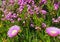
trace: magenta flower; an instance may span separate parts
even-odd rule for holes
[[[22,11],[24,7],[25,6],[21,6],[20,5],[19,10],[21,13]]]
[[[54,23],[59,23],[59,21],[57,19],[52,22]]]
[[[42,1],[45,5],[47,2],[46,0],[42,0]]]
[[[18,4],[21,6],[26,4],[26,0],[18,0]]]
[[[46,31],[48,34],[49,35],[53,37],[58,36],[59,32],[59,29],[55,27],[48,27],[46,30]]]
[[[19,18],[16,20],[20,21],[23,19]]]
[[[52,23],[59,23],[59,18],[55,19],[56,18],[52,18]]]
[[[47,12],[45,10],[41,10],[41,13],[45,15]]]
[[[32,5],[36,4],[35,3],[34,0],[32,0]]]
[[[30,14],[34,14],[34,10],[31,9],[27,12]]]
[[[29,3],[33,0],[27,0],[28,4]]]
[[[10,0],[10,2],[9,0],[10,4],[14,4],[14,0]]]
[[[47,0],[41,0],[40,5],[46,4],[47,2]]]
[[[34,5],[34,10],[35,10],[38,15],[39,13],[39,7],[35,6]]]
[[[46,26],[46,24],[44,23],[42,23],[42,28],[45,28]]]
[[[28,12],[31,8],[31,6],[29,5],[27,5],[28,8],[27,9]]]
[[[10,28],[7,34],[9,38],[10,36],[11,38],[17,35],[20,29],[20,27],[16,25],[15,25],[11,27]]]
[[[10,20],[12,15],[12,12],[10,12],[4,17],[8,20]]]
[[[12,13],[14,14],[10,17],[14,18],[17,18],[17,14],[15,13]]]
[[[58,10],[59,6],[58,4],[54,4],[54,10]]]

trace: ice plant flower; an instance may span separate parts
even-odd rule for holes
[[[54,23],[59,23],[59,21],[57,19],[52,22]]]
[[[11,5],[12,4],[14,3],[14,0],[11,0],[9,1]]]
[[[53,37],[58,36],[59,32],[59,29],[55,27],[49,27],[47,28],[46,29],[46,33],[49,33],[47,34]]]
[[[35,10],[38,15],[39,13],[39,7],[35,6],[34,5],[34,10]]]
[[[54,10],[58,10],[59,6],[58,4],[54,4]]]
[[[20,21],[23,19],[19,18],[16,20]]]
[[[42,28],[45,28],[46,26],[46,24],[44,23],[42,23]]]
[[[31,9],[27,12],[30,14],[34,14],[34,10]]]
[[[52,23],[59,23],[58,19],[52,18]]]
[[[8,37],[12,38],[13,37],[17,35],[20,29],[20,27],[16,25],[15,25],[11,27],[10,28],[7,33]]]
[[[42,0],[42,1],[45,5],[47,1],[46,0]]]
[[[20,5],[19,10],[21,13],[22,11],[24,7],[25,6],[21,6]]]
[[[41,10],[41,12],[44,16],[47,12],[45,10]]]
[[[12,12],[10,12],[5,16],[6,20],[10,20],[12,15]]]
[[[40,5],[46,4],[47,2],[47,0],[41,0]]]
[[[17,14],[15,13],[12,13],[14,14],[10,17],[14,18],[17,18]]]
[[[18,4],[22,6],[23,5],[25,5],[26,1],[24,0],[18,0]]]

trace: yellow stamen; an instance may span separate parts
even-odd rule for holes
[[[51,31],[52,34],[55,34],[57,32],[55,31]]]
[[[13,34],[17,32],[17,30],[13,30],[12,33]]]

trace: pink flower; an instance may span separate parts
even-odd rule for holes
[[[23,19],[19,18],[16,20],[20,21]]]
[[[44,16],[47,12],[45,10],[41,10],[41,12]]]
[[[59,23],[58,19],[52,18],[52,22],[55,23]]]
[[[5,18],[8,20],[10,20],[12,15],[12,12],[9,12],[6,16],[5,14]]]
[[[45,28],[46,26],[46,24],[44,23],[42,23],[42,28]]]
[[[47,2],[46,0],[42,0],[42,1],[45,5]]]
[[[57,19],[52,22],[54,23],[59,23],[59,21]]]
[[[46,31],[48,34],[49,35],[53,37],[58,36],[59,32],[59,29],[55,27],[48,27],[46,30]]]
[[[20,13],[21,11],[22,13],[24,6],[20,6],[19,9]]]
[[[10,28],[7,34],[9,38],[10,36],[11,38],[17,35],[20,29],[20,27],[16,25],[15,25],[11,27]]]
[[[14,18],[17,18],[17,14],[15,13],[12,13],[14,14],[10,17]]]
[[[9,0],[10,4],[14,4],[14,0],[10,0],[10,2]]]
[[[58,10],[59,6],[58,4],[54,4],[54,10]]]

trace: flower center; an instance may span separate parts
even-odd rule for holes
[[[14,30],[13,29],[12,34],[14,34],[18,31],[16,30]]]
[[[52,34],[55,34],[57,32],[55,31],[51,31]]]

